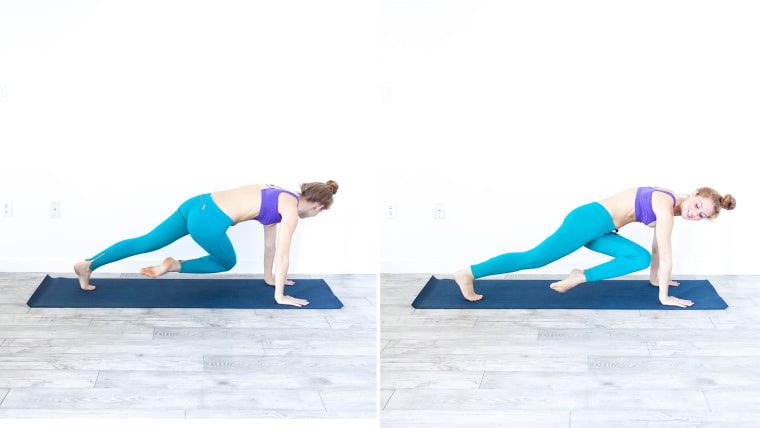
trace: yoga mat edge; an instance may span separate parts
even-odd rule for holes
[[[411,304],[417,309],[589,309],[612,310],[721,310],[729,307],[708,280],[688,280],[680,281],[680,286],[670,288],[670,295],[694,301],[694,305],[686,308],[661,305],[658,296],[659,289],[650,285],[648,280],[611,280],[599,281],[582,284],[564,293],[558,293],[548,286],[556,280],[499,280],[487,279],[474,281],[476,293],[485,295],[481,301],[471,302],[464,299],[458,286],[453,279],[439,279],[432,275]]]
[[[338,309],[344,306],[323,279],[297,279],[294,286],[286,286],[285,293],[310,301],[309,305],[301,307],[277,304],[273,297],[274,287],[267,285],[263,279],[183,278],[179,277],[158,279],[142,278],[99,278],[90,280],[97,289],[90,291],[81,290],[77,279],[46,276],[26,302],[29,307],[135,308],[203,308],[226,309]]]

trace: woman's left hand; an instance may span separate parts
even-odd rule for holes
[[[265,281],[268,285],[273,286],[275,286],[275,280],[271,278],[267,279],[265,279]],[[293,285],[295,284],[294,281],[286,280],[285,281],[285,285]]]

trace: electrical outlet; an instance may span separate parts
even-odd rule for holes
[[[445,208],[445,203],[441,202],[439,202],[434,204],[434,218],[440,220],[445,219],[446,215]]]
[[[50,217],[53,218],[60,218],[61,216],[61,206],[59,201],[51,201],[50,204]]]
[[[395,202],[389,202],[385,204],[385,218],[390,219],[396,219],[398,215],[397,211],[397,207]]]
[[[13,206],[12,201],[4,201],[2,204],[2,210],[1,214],[3,218],[9,218],[13,216]]]

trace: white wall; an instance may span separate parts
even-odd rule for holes
[[[384,202],[397,202],[399,218],[382,220],[382,272],[449,272],[505,252],[528,250],[553,232],[572,208],[634,186],[663,186],[685,193],[704,185],[735,195],[739,204],[734,212],[724,212],[714,223],[689,224],[678,220],[673,235],[675,274],[757,274],[758,232],[753,220],[759,210],[755,154],[760,135],[760,79],[760,29],[757,25],[760,9],[756,2],[656,1],[632,2],[588,1],[442,1],[430,2],[390,1],[383,4],[383,84],[387,100],[381,111],[384,160],[393,166],[382,170]],[[533,273],[565,273],[574,267],[586,268],[606,259],[587,250],[582,251]],[[622,234],[650,248],[652,231],[638,224],[624,228]],[[434,202],[446,203],[446,220],[433,219]]]
[[[335,180],[341,185],[332,210],[299,224],[291,256],[291,273],[373,273],[378,271],[379,228],[366,225],[379,189],[377,170],[362,158],[377,148],[369,129],[374,129],[372,110],[378,107],[378,44],[377,7],[357,1],[184,1],[4,1],[0,1],[0,87],[6,88],[7,102],[0,102],[0,201],[13,201],[13,218],[0,218],[0,271],[69,271],[73,262],[93,255],[115,241],[145,233],[174,211],[183,200],[196,194],[259,182],[274,183],[295,191],[301,182]],[[262,273],[263,233],[257,222],[233,227],[229,234],[238,252],[238,265],[232,272]],[[165,250],[105,266],[102,271],[133,271],[170,255],[187,259],[204,253],[187,237]],[[49,219],[48,206],[51,199],[62,202],[62,218]]]
[[[739,207],[712,224],[676,224],[675,273],[759,273],[754,263],[758,233],[749,220],[758,209],[754,160],[760,87],[758,8],[754,2],[658,1],[635,2],[583,1],[280,1],[0,1],[0,88],[6,88],[7,102],[0,101],[0,201],[13,201],[14,217],[0,219],[0,271],[67,271],[72,262],[92,255],[117,240],[143,233],[172,212],[182,200],[198,193],[263,181],[295,189],[301,181],[336,179],[342,185],[333,210],[299,225],[290,270],[301,273],[368,273],[381,269],[390,272],[447,272],[504,252],[527,249],[552,232],[571,208],[629,187],[654,184],[686,192],[705,184],[736,195]],[[238,252],[237,272],[261,272],[261,227],[253,223],[236,226],[229,232]],[[130,272],[169,254],[184,258],[201,254],[188,238],[165,252],[136,257],[103,269]],[[582,252],[541,271],[561,273],[598,262],[594,254]],[[622,233],[649,247],[651,231],[633,224]],[[393,221],[379,218],[384,202],[396,200],[400,216]],[[63,218],[48,218],[49,201],[62,201]],[[446,202],[447,219],[433,220],[433,203]],[[378,106],[381,80],[386,104]]]

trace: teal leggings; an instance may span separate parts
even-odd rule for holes
[[[204,194],[190,199],[183,203],[176,212],[150,232],[143,236],[118,242],[89,260],[93,261],[89,269],[94,270],[104,265],[135,255],[154,251],[164,247],[189,234],[209,255],[201,258],[183,261],[181,265],[181,273],[209,273],[229,271],[236,263],[236,255],[231,242],[226,234],[227,230],[234,222],[213,202],[210,194]]]
[[[614,257],[610,261],[585,271],[587,282],[596,281],[621,276],[647,268],[651,261],[651,254],[639,245],[615,233],[615,227],[609,212],[600,204],[595,202],[575,209],[567,216],[559,229],[536,247],[526,252],[503,254],[471,267],[474,277],[479,278],[491,275],[502,274],[527,269],[539,268],[570,254],[582,247]]]

